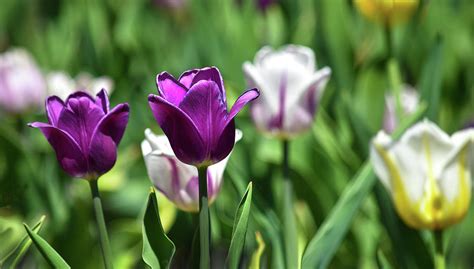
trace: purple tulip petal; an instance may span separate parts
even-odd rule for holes
[[[169,140],[174,152],[178,159],[187,164],[194,164],[202,162],[206,156],[205,146],[201,137],[196,127],[189,116],[184,113],[181,109],[175,106],[160,96],[153,95],[149,95],[149,104],[155,118],[162,129],[167,136]]]
[[[73,98],[69,97],[66,106],[62,111],[59,117],[57,127],[66,132],[78,143],[83,152],[87,152],[89,149],[90,140],[97,125],[104,115],[102,108],[96,105],[94,100],[91,100],[90,96],[77,95],[81,97]]]
[[[227,122],[230,122],[240,111],[248,102],[252,101],[258,97],[259,97],[260,93],[258,89],[254,88],[246,91],[238,98],[232,107],[227,118]]]
[[[116,161],[117,155],[117,145],[112,138],[112,137],[105,135],[100,131],[97,131],[91,141],[90,148],[88,152],[89,162],[89,169],[97,174],[96,176],[102,175],[111,169],[114,165]]]
[[[179,82],[187,88],[189,89],[191,87],[195,74],[199,72],[199,69],[195,69],[184,72],[181,76],[180,75]]]
[[[101,89],[101,90],[96,96],[95,102],[98,106],[102,107],[103,111],[107,114],[109,111],[109,101],[107,93],[105,89]]]
[[[129,119],[129,106],[126,102],[118,105],[114,108],[106,115],[102,119],[98,124],[91,139],[94,139],[94,135],[98,132],[102,133],[104,135],[111,137],[114,142],[118,145],[122,138]]]
[[[235,143],[235,122],[233,119],[225,125],[224,129],[220,135],[216,144],[211,150],[210,156],[213,162],[216,163],[222,160],[229,155],[232,150]]]
[[[60,114],[65,106],[64,102],[58,97],[56,96],[52,96],[47,99],[46,104],[46,111],[49,123],[53,126],[57,126],[58,121]]]
[[[70,135],[63,131],[51,125],[46,124],[44,123],[37,122],[29,124],[30,127],[38,128],[42,131],[44,135],[55,151],[58,161],[64,170],[70,175],[74,177],[81,177],[85,175],[88,170],[88,166],[87,161],[81,150],[79,146]]]
[[[91,100],[94,104],[95,101],[94,98],[89,95],[88,93],[81,91],[77,91],[69,95],[65,102],[65,105],[68,106],[70,101],[71,100],[83,98],[87,98]]]
[[[167,72],[161,72],[157,77],[157,84],[160,95],[168,101],[176,106],[178,106],[186,94],[187,88],[183,85]]]
[[[196,126],[201,137],[206,146],[206,152],[208,155],[214,146],[215,146],[224,127],[226,122],[227,112],[226,104],[222,97],[220,90],[215,82],[211,81],[200,81],[192,86],[188,93],[183,100],[179,107],[190,117]]]
[[[208,67],[210,68],[205,68],[201,69],[197,72],[193,78],[193,79],[192,83],[190,87],[194,86],[194,85],[203,80],[206,81],[211,81],[215,82],[219,89],[223,97],[222,97],[225,103],[226,101],[226,97],[223,80],[221,75],[217,67]]]

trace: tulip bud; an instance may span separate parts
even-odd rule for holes
[[[148,174],[154,186],[179,208],[185,211],[196,212],[199,210],[199,192],[198,171],[196,167],[183,163],[175,156],[168,139],[165,135],[156,135],[148,128],[145,132],[146,139],[141,144],[143,154]],[[230,155],[219,162],[208,167],[207,172],[207,187],[209,198],[209,205],[215,200],[220,190],[224,170]],[[235,140],[236,143],[242,137],[242,133],[236,129]]]
[[[178,80],[166,72],[157,75],[157,84],[160,95],[149,95],[149,104],[156,120],[166,135],[177,158],[184,163],[196,166],[209,166],[222,160],[229,155],[234,145],[235,135],[235,127],[234,118],[245,105],[259,96],[258,89],[252,89],[245,92],[237,99],[232,108],[228,112],[224,84],[219,70],[214,67],[190,70],[182,74]]]
[[[269,47],[264,47],[256,54],[254,63],[246,62],[242,67],[249,86],[258,88],[261,93],[261,97],[251,104],[252,119],[259,130],[274,136],[286,139],[292,137],[309,129],[313,123],[316,110],[332,70],[327,67],[317,70],[314,53],[310,48],[293,45],[289,45],[279,50],[275,51]]]
[[[39,128],[55,151],[59,162],[65,172],[74,177],[94,180],[111,169],[115,163],[117,155],[117,147],[124,133],[128,121],[129,107],[126,103],[120,104],[110,110],[106,91],[102,90],[95,98],[84,92],[77,92],[71,95],[64,101],[56,96],[49,97],[46,102],[46,111],[49,123],[36,122],[29,124],[30,127]]]
[[[385,94],[385,106],[384,121],[383,123],[385,131],[390,134],[397,128],[401,120],[398,118],[396,106],[396,100],[394,94]],[[404,86],[400,94],[400,103],[401,113],[403,117],[408,116],[414,113],[418,107],[419,103],[419,95],[417,91],[413,88],[409,86]]]
[[[419,0],[354,0],[356,6],[360,13],[372,21],[386,25],[393,25],[399,23],[404,22],[410,19],[412,15],[418,6]]]
[[[474,129],[463,130],[449,136],[431,122],[425,120],[408,129],[398,141],[394,141],[382,130],[373,140],[371,146],[371,160],[375,171],[381,181],[391,195],[396,210],[404,222],[409,226],[420,229],[426,228],[436,230],[443,229],[460,221],[466,214],[470,205],[471,191],[471,181],[474,163]]]
[[[10,113],[21,113],[30,109],[35,109],[41,106],[46,95],[46,83],[41,73],[33,59],[29,53],[22,49],[13,49],[0,55],[0,108]]]

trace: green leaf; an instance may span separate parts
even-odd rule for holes
[[[154,269],[159,268],[169,268],[173,256],[175,251],[175,245],[167,236],[162,226],[159,213],[158,201],[154,189],[151,188],[143,221],[142,229],[143,237],[143,244],[142,257],[145,263]]]
[[[298,254],[298,237],[296,225],[296,217],[294,212],[293,201],[293,187],[292,182],[288,179],[284,179],[283,216],[283,227],[285,247],[286,268],[298,268],[300,258]]]
[[[265,248],[265,243],[260,233],[260,232],[257,231],[256,234],[256,239],[258,247],[257,248],[252,255],[251,260],[249,265],[249,269],[260,269],[260,263],[261,257],[264,252]]]
[[[355,177],[349,182],[353,182],[346,187],[340,198],[325,221],[323,223],[318,231],[309,243],[303,255],[302,268],[326,268],[337,250],[349,227],[354,216],[364,200],[372,189],[376,181],[373,170],[369,161],[366,161]],[[394,139],[400,137],[404,130],[410,126],[419,118],[426,108],[425,104],[421,103],[418,109],[409,117],[402,121],[393,135]]]
[[[347,187],[343,193],[332,211],[308,245],[303,257],[302,264],[302,268],[326,268],[339,246],[347,231],[356,212],[374,185],[376,178],[369,162],[366,162],[356,175],[355,179],[351,180],[352,184]]]
[[[243,196],[238,207],[234,221],[234,223],[231,242],[227,259],[228,260],[229,268],[234,269],[238,268],[240,258],[244,245],[247,230],[252,198],[252,182],[250,182],[248,186],[246,191]]]
[[[12,269],[17,268],[18,263],[22,258],[25,254],[29,248],[32,242],[29,236],[27,235],[26,234],[14,250],[10,253],[0,262],[1,268],[10,268]],[[44,214],[37,223],[33,226],[32,231],[36,234],[39,232],[42,226],[45,219],[45,218]]]
[[[419,86],[421,93],[421,99],[428,103],[428,108],[426,112],[426,116],[432,121],[437,122],[438,113],[439,109],[439,103],[441,95],[441,89],[443,74],[442,70],[443,66],[443,43],[442,39],[438,37],[437,41],[431,51],[428,59],[423,68],[423,70],[419,84]]]
[[[377,262],[379,266],[379,268],[384,269],[391,269],[393,268],[387,259],[384,254],[381,250],[378,250],[377,253]],[[402,241],[404,241],[403,239]]]
[[[41,236],[36,233],[26,224],[24,224],[24,226],[29,236],[33,242],[34,244],[51,267],[63,269],[64,268],[71,268],[66,262]]]

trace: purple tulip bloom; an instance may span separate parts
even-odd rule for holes
[[[160,96],[151,94],[148,98],[154,117],[169,139],[171,146],[177,158],[184,163],[196,166],[212,165],[224,159],[231,151],[234,145],[235,137],[235,127],[234,118],[244,105],[258,97],[259,93],[257,89],[252,89],[245,92],[239,97],[231,109],[227,111],[226,95],[222,78],[219,71],[215,66],[210,68],[196,69],[187,71],[177,80],[167,72],[163,72],[157,76],[157,85]]]
[[[59,162],[63,169],[71,176],[91,180],[96,179],[111,169],[115,163],[117,155],[117,147],[124,133],[129,118],[129,107],[127,103],[120,104],[109,111],[109,101],[106,91],[102,90],[97,95],[95,99],[87,93],[79,91],[70,95],[65,102],[56,96],[50,96],[46,102],[46,110],[49,123],[36,122],[28,124],[30,127],[39,128],[55,151]]]

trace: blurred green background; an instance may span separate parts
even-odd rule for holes
[[[104,201],[105,213],[117,268],[144,268],[141,258],[141,217],[150,185],[139,146],[146,127],[160,132],[147,104],[147,95],[156,92],[155,75],[165,70],[177,76],[187,69],[215,65],[222,71],[230,103],[246,88],[241,63],[251,60],[262,45],[277,47],[289,43],[312,47],[316,54],[318,67],[330,66],[333,72],[311,131],[295,139],[291,146],[291,175],[295,185],[300,242],[302,250],[329,214],[342,192],[368,156],[368,142],[382,126],[385,92],[390,88],[386,68],[387,52],[383,26],[367,21],[357,10],[351,0],[276,0],[264,9],[258,8],[258,1],[246,0],[182,0],[175,6],[165,3],[173,1],[131,0],[1,0],[0,5],[0,53],[16,46],[25,48],[33,55],[43,72],[63,70],[72,75],[85,71],[97,76],[110,76],[115,84],[110,103],[130,102],[131,115],[115,167],[99,181]],[[42,234],[73,268],[97,268],[101,261],[87,182],[68,178],[58,165],[53,151],[39,131],[27,128],[26,122],[46,119],[42,112],[18,115],[0,113],[0,257],[5,256],[25,234],[22,221],[32,225],[44,214],[47,218]],[[393,28],[393,53],[398,61],[403,82],[417,88],[428,105],[428,116],[450,134],[474,120],[474,1],[468,0],[422,1],[411,21]],[[212,208],[212,235],[216,265],[220,265],[230,241],[235,210],[248,182],[254,181],[254,205],[242,263],[246,265],[257,247],[255,232],[260,231],[266,244],[261,265],[267,268],[278,268],[282,242],[279,235],[281,225],[277,216],[280,190],[275,180],[281,177],[279,166],[281,156],[280,143],[257,133],[247,111],[238,115],[237,126],[244,132],[244,138],[236,146],[226,170],[222,192]],[[378,182],[359,209],[347,234],[329,264],[329,268],[379,268],[385,259],[395,268],[431,268],[431,235],[406,228],[394,212],[389,197]],[[448,231],[448,268],[471,268],[474,264],[474,206],[467,217]],[[192,216],[177,210],[163,198],[160,202],[162,218],[170,237],[177,244],[177,257],[186,257],[194,231]],[[47,265],[33,246],[22,263],[22,268],[42,268]],[[180,268],[179,259],[175,267]]]

